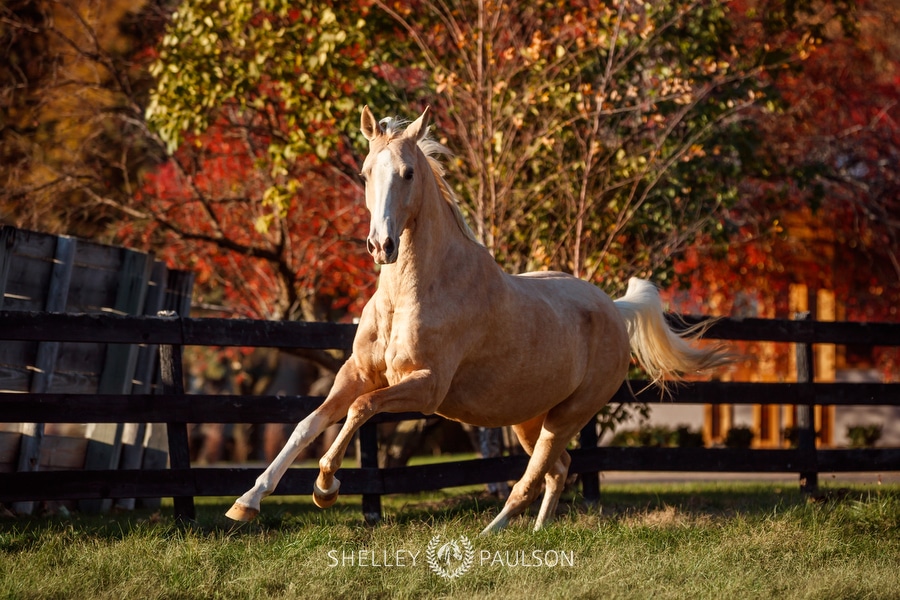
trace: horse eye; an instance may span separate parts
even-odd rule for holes
[[[403,178],[408,181],[413,179],[414,171],[415,170],[411,168],[406,170],[403,174]]]

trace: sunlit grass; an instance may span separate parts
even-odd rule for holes
[[[679,484],[603,485],[602,506],[586,507],[570,498],[553,525],[535,534],[527,517],[496,536],[476,537],[500,506],[478,488],[385,498],[383,523],[372,527],[363,525],[359,497],[342,497],[336,506],[321,512],[307,498],[269,497],[257,522],[235,526],[222,516],[233,498],[197,499],[198,522],[184,529],[173,522],[169,505],[157,514],[142,511],[124,515],[52,517],[0,521],[0,597],[5,598],[479,598],[500,597],[591,598],[898,598],[900,575],[900,486],[852,486],[840,491],[827,488],[822,501],[810,504],[793,486],[741,483],[683,483]],[[474,554],[470,569],[452,581],[434,574],[425,560],[427,546],[437,534],[446,539],[468,538]],[[574,565],[510,566],[507,559],[536,552],[571,552]],[[397,564],[397,554],[405,555],[404,564],[384,565],[384,557]],[[353,556],[352,564],[334,559]]]

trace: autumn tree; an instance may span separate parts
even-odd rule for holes
[[[781,298],[775,306],[777,313],[786,315],[785,290],[790,283],[803,282],[813,287],[831,289],[846,300],[847,317],[862,319],[895,319],[900,280],[898,201],[900,194],[895,164],[900,152],[900,100],[897,84],[900,79],[900,47],[893,33],[900,16],[891,2],[870,1],[859,4],[853,28],[820,11],[807,16],[821,42],[804,57],[801,70],[786,70],[773,74],[772,83],[783,99],[777,110],[755,116],[763,143],[758,148],[769,169],[742,183],[741,200],[728,214],[726,224],[731,230],[728,246],[709,242],[692,249],[693,260],[709,263],[710,285],[727,272],[731,278],[727,285],[759,290],[760,295]],[[783,28],[785,24],[760,17],[747,23],[768,41],[767,27]]]
[[[402,113],[418,111],[426,103],[436,104],[441,122],[437,132],[458,155],[451,165],[474,229],[500,262],[512,271],[555,267],[591,279],[599,274],[611,292],[636,271],[664,278],[678,249],[714,221],[716,209],[731,202],[743,148],[729,139],[742,139],[741,110],[762,98],[754,77],[770,57],[744,61],[729,28],[727,10],[714,2],[582,4],[561,8],[552,3],[508,4],[415,2],[338,7],[271,3],[188,1],[181,4],[162,43],[154,70],[159,82],[148,109],[149,122],[174,151],[180,177],[188,177],[199,162],[186,158],[202,149],[208,131],[239,131],[256,168],[256,192],[237,195],[250,202],[241,214],[256,224],[255,243],[226,247],[226,231],[196,231],[201,222],[159,218],[162,208],[147,204],[140,210],[173,248],[181,238],[258,260],[270,257],[291,224],[312,206],[299,193],[300,173],[313,173],[338,193],[352,194],[362,143],[356,138],[358,107],[366,102]],[[281,258],[265,267],[283,273],[262,289],[281,291],[268,316],[313,314],[298,308],[314,288],[296,266],[302,261]],[[215,195],[194,186],[192,202],[208,205],[195,213],[210,215]],[[322,249],[330,242],[318,237],[309,243]],[[362,234],[331,229],[328,236]],[[299,282],[291,292],[288,274]],[[224,283],[241,281],[226,274]]]
[[[349,298],[364,298],[354,287],[372,284],[371,269],[361,273],[354,264],[362,255],[355,241],[361,224],[355,156],[348,155],[347,131],[357,114],[336,124],[335,115],[350,113],[350,91],[365,90],[362,81],[370,62],[358,51],[359,35],[349,37],[335,21],[347,22],[353,11],[333,13],[326,5],[278,11],[232,2],[220,14],[208,12],[219,4],[207,3],[193,13],[189,3],[150,2],[107,5],[92,0],[26,1],[4,4],[1,34],[9,51],[0,98],[5,108],[0,149],[4,158],[0,171],[6,184],[0,193],[0,215],[5,223],[131,244],[155,250],[176,266],[196,269],[204,300],[235,314],[272,318],[330,318],[345,313]],[[273,52],[283,61],[280,72],[253,73],[256,64],[268,68]],[[172,92],[165,105],[154,104],[149,94],[151,83],[164,94]],[[181,65],[151,72],[148,66],[168,59]],[[286,26],[290,30],[279,45],[277,36]],[[163,37],[165,24],[171,24],[169,37]],[[320,159],[326,154],[337,158],[327,163]],[[233,53],[231,63],[218,58]],[[199,25],[189,21],[202,13]]]
[[[754,154],[757,137],[746,115],[772,102],[766,74],[808,52],[815,39],[792,31],[773,51],[751,46],[734,27],[729,6],[715,1],[578,3],[563,8],[554,3],[414,2],[334,7],[327,4],[289,6],[279,2],[215,2],[194,0],[181,3],[161,44],[153,71],[159,80],[147,113],[150,123],[171,148],[184,188],[200,162],[187,158],[202,151],[209,131],[231,132],[257,172],[251,179],[230,171],[240,186],[254,179],[255,192],[237,194],[245,204],[238,222],[254,221],[254,242],[227,246],[228,233],[209,221],[201,225],[196,215],[212,215],[216,195],[193,185],[191,203],[207,205],[190,220],[161,218],[161,209],[149,202],[140,211],[172,248],[181,239],[266,263],[277,285],[249,286],[279,292],[266,316],[311,315],[308,300],[316,295],[313,270],[304,275],[299,266],[308,262],[278,252],[290,226],[314,206],[299,192],[309,188],[307,174],[341,197],[350,211],[362,144],[356,135],[358,106],[367,103],[414,114],[428,102],[437,106],[438,134],[458,155],[449,164],[475,230],[500,263],[512,271],[555,268],[600,281],[613,293],[632,274],[652,275],[663,284],[670,278],[673,257],[699,233],[726,234],[719,226],[720,212],[735,202],[739,182],[760,168]],[[342,235],[362,238],[361,231],[327,229],[310,243],[321,249]],[[226,274],[223,283],[243,281]]]
[[[152,44],[166,22],[164,2],[99,2],[95,0],[18,0],[0,5],[0,39],[5,53],[0,63],[0,217],[6,223],[48,231],[104,238],[109,224],[121,217],[103,201],[125,202],[137,188],[139,173],[165,160],[164,150],[147,131],[142,114],[152,80],[147,72],[148,57],[144,50]]]
[[[631,274],[644,273],[664,283],[671,273],[672,259],[698,234],[715,227],[721,211],[734,203],[738,183],[754,165],[749,159],[754,138],[746,114],[767,100],[763,74],[801,52],[807,40],[794,41],[775,53],[750,53],[732,26],[729,5],[713,1],[574,3],[561,7],[556,3],[423,2],[375,3],[402,25],[419,50],[421,67],[430,78],[424,92],[447,116],[441,134],[459,154],[453,165],[462,198],[481,240],[513,271],[554,268],[601,282],[610,292],[620,288]]]
[[[364,230],[356,171],[362,146],[356,136],[357,107],[364,102],[416,111],[427,101],[441,106],[438,134],[459,154],[451,165],[476,230],[502,263],[512,270],[557,268],[604,281],[611,291],[630,273],[640,271],[666,281],[672,256],[699,231],[724,239],[734,230],[718,227],[716,209],[733,203],[738,182],[754,176],[760,118],[748,125],[747,111],[775,104],[768,72],[810,52],[824,28],[809,18],[784,20],[776,43],[734,28],[735,16],[747,6],[702,1],[667,4],[650,2],[578,3],[562,8],[551,3],[511,4],[414,2],[341,7],[273,2],[181,2],[174,14],[151,2],[136,12],[102,12],[89,0],[56,3],[23,2],[5,6],[4,34],[13,50],[7,73],[20,84],[5,88],[4,102],[11,108],[4,137],[7,210],[18,223],[38,222],[41,212],[64,216],[66,206],[99,223],[128,218],[117,239],[150,246],[198,269],[210,300],[243,307],[241,314],[279,318],[329,316],[346,295],[372,282],[358,239]],[[78,152],[53,152],[74,142],[52,144],[61,122],[45,110],[61,92],[41,93],[35,84],[46,80],[62,89],[96,88],[95,102],[72,122],[99,127],[100,133],[73,134]],[[49,47],[65,48],[57,70],[37,66],[27,57]],[[127,44],[108,42],[94,27],[109,20],[132,34]],[[159,22],[160,14],[172,19],[156,50],[137,50],[159,30],[134,24]],[[140,67],[152,59],[156,88],[148,101]],[[803,2],[787,11],[762,10],[760,21],[772,21],[771,14],[796,15]],[[175,154],[157,171],[163,147]],[[145,105],[152,130],[146,130],[139,114]],[[64,198],[50,208],[40,208],[44,198]],[[42,135],[30,135],[29,123],[38,123]],[[82,78],[81,70],[103,77]]]
[[[147,110],[147,120],[173,153],[172,160],[161,170],[148,176],[133,205],[120,207],[136,219],[126,235],[142,244],[160,248],[172,259],[189,257],[198,271],[208,304],[217,302],[236,314],[272,319],[337,319],[349,312],[357,315],[375,279],[363,245],[366,224],[357,167],[358,97],[380,95],[373,62],[357,8],[317,3],[181,2],[159,47],[152,71],[158,81]]]
[[[799,22],[815,40],[798,67],[771,73],[771,83],[781,99],[774,110],[753,115],[762,143],[758,146],[757,159],[770,166],[742,182],[740,199],[722,221],[729,234],[723,240],[701,239],[675,268],[690,290],[674,297],[678,307],[696,312],[789,317],[788,291],[791,284],[804,284],[811,290],[830,290],[838,300],[838,318],[867,321],[898,320],[900,299],[900,220],[898,177],[894,166],[900,158],[900,45],[895,34],[900,16],[894,3],[870,0],[854,4],[848,20],[840,5],[808,5],[789,21],[773,2],[748,3],[741,15],[744,34],[759,46],[788,35]],[[896,372],[897,352],[881,349],[872,361],[886,374]]]

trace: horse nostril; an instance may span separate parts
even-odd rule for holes
[[[394,252],[395,246],[394,242],[392,238],[388,238],[385,242],[383,247],[384,251],[387,256],[391,256]]]
[[[374,255],[377,249],[377,247],[375,243],[371,238],[367,238],[367,250],[369,253]]]

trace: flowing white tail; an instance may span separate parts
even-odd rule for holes
[[[700,347],[691,343],[700,337],[708,327],[707,322],[688,327],[678,334],[667,324],[658,290],[651,282],[631,277],[625,296],[614,302],[626,322],[632,351],[653,382],[664,390],[668,388],[666,378],[680,380],[683,375],[724,365],[732,361],[732,356],[719,345]]]

